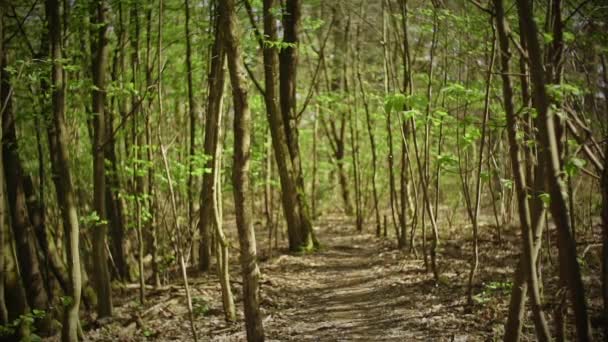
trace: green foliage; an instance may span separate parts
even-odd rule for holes
[[[323,19],[310,17],[306,17],[302,19],[302,26],[304,30],[309,31],[316,31],[318,30],[325,25],[325,21]]]
[[[551,84],[547,85],[547,91],[549,95],[552,99],[558,103],[563,103],[566,99],[581,96],[583,92],[580,88],[573,84],[561,83],[563,84]]]
[[[512,189],[514,184],[513,180],[509,179],[507,179],[501,178],[500,181],[502,187],[506,189]]]
[[[507,296],[511,291],[513,284],[510,282],[502,282],[499,281],[495,282],[491,282],[484,285],[484,289],[479,293],[473,296],[473,300],[477,303],[482,304],[489,302],[494,296]]]
[[[446,171],[457,172],[458,162],[458,161],[457,157],[450,153],[443,153],[445,154],[438,155],[436,161],[441,168]]]
[[[203,317],[209,315],[210,311],[210,307],[208,302],[205,298],[201,297],[194,297],[192,298],[193,308],[193,312],[195,316],[199,317]]]
[[[19,341],[24,342],[37,342],[42,341],[42,338],[35,333],[36,329],[35,322],[44,319],[46,316],[46,312],[43,310],[39,310],[35,309],[30,312],[25,314],[20,315],[18,318],[9,323],[5,325],[0,325],[0,338],[11,338],[18,334],[19,331],[29,332]]]
[[[60,301],[63,307],[68,307],[73,304],[73,298],[70,296],[61,296],[60,299]]]
[[[109,222],[106,220],[102,220],[96,211],[91,211],[89,214],[85,215],[80,215],[79,218],[80,224],[85,227],[92,227],[92,228],[103,225],[105,225]]]
[[[551,201],[551,199],[550,194],[543,192],[538,195],[539,199],[543,202],[544,206],[547,207],[550,205]]]
[[[283,41],[282,39],[273,41],[274,40],[264,39],[264,42],[263,40],[265,46],[268,47],[279,50],[279,51],[284,49],[291,48],[295,48],[298,46],[294,43],[288,42]]]
[[[475,127],[470,127],[465,133],[463,137],[463,140],[465,147],[473,145],[477,140],[481,138],[481,132],[479,128]]]
[[[570,157],[566,162],[564,166],[565,171],[566,173],[569,177],[573,177],[574,176],[580,172],[580,170],[584,168],[587,162],[583,159],[575,157]]]
[[[384,110],[387,114],[393,111],[400,111],[405,109],[404,107],[406,103],[406,96],[400,93],[393,93],[395,94],[390,94],[386,96],[384,103]]]

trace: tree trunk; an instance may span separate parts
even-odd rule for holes
[[[484,108],[482,124],[482,129],[479,148],[479,153],[477,166],[475,196],[475,203],[474,207],[469,209],[469,213],[473,229],[473,255],[468,283],[468,298],[469,304],[473,304],[473,284],[479,262],[479,216],[482,192],[482,177],[484,150],[486,147],[487,125],[489,118],[490,95],[492,79],[493,68],[495,60],[495,40],[493,38],[491,52],[486,81],[486,91],[484,101]]]
[[[530,1],[522,0],[517,0],[517,5],[519,17],[527,41],[531,76],[533,85],[534,103],[540,123],[539,132],[540,147],[546,159],[545,171],[551,200],[550,209],[557,227],[560,270],[560,276],[568,286],[571,301],[574,309],[577,337],[578,341],[587,341],[591,340],[589,320],[580,267],[577,258],[576,247],[572,235],[572,231],[564,193],[563,182],[561,178],[560,149],[557,137],[554,117],[549,106],[549,99],[545,88],[546,84],[540,47],[537,35],[538,31],[534,21]]]
[[[298,119],[296,111],[296,81],[298,58],[298,32],[301,13],[301,5],[300,0],[287,0],[284,5],[282,21],[283,29],[283,41],[291,45],[280,50],[279,57],[280,107],[287,146],[292,165],[296,187],[300,219],[299,234],[300,238],[297,244],[306,249],[318,244],[314,235],[305,191],[299,146],[299,140]]]
[[[33,225],[28,214],[27,197],[24,189],[26,176],[19,155],[19,151],[12,100],[12,91],[9,76],[5,69],[7,64],[5,55],[0,57],[2,61],[1,78],[1,92],[0,101],[3,105],[2,121],[3,125],[2,129],[3,135],[2,145],[3,163],[6,182],[7,201],[9,205],[10,221],[17,252],[16,257],[28,304],[31,309],[47,310],[49,302],[38,257]],[[49,326],[41,326],[45,331]]]
[[[518,292],[523,299],[525,293],[523,281],[527,280],[536,329],[536,335],[539,341],[547,341],[551,339],[547,324],[541,306],[536,267],[536,255],[539,251],[534,245],[533,230],[524,169],[519,146],[517,140],[517,125],[513,102],[513,92],[509,72],[509,63],[510,57],[509,42],[505,27],[505,20],[502,0],[494,0],[494,6],[496,13],[497,30],[500,47],[501,74],[503,83],[503,98],[506,115],[510,157],[518,200],[520,222],[523,240],[523,256],[517,268],[512,297],[516,297]],[[511,301],[509,316],[509,321],[505,328],[505,341],[518,341],[521,329],[523,306],[519,301]],[[521,305],[518,307],[513,305]]]
[[[5,264],[4,260],[5,234],[5,205],[6,201],[4,169],[3,164],[3,158],[0,156],[0,325],[4,325],[8,323],[8,313],[5,300]],[[3,23],[4,13],[4,8],[3,4],[0,4],[0,73],[4,68],[2,61],[4,58],[4,27]],[[3,113],[0,113],[0,142],[3,142]],[[0,94],[3,94],[4,82],[0,82]]]
[[[602,271],[601,275],[603,304],[604,305],[603,312],[605,326],[604,335],[608,337],[608,258],[608,162],[604,164],[604,169],[602,177],[602,247]],[[601,59],[603,72],[603,80],[605,84],[608,84],[608,75],[607,64],[605,55],[602,55]],[[605,115],[608,116],[608,87],[604,87]],[[608,144],[605,144],[605,150],[604,155],[608,157]]]
[[[125,216],[127,212],[124,198],[120,194],[123,188],[119,172],[119,165],[116,150],[117,146],[116,139],[110,139],[106,147],[106,156],[110,163],[112,172],[109,172],[106,176],[106,180],[108,184],[106,191],[106,205],[108,212],[108,219],[110,227],[111,243],[110,248],[118,273],[119,278],[123,281],[130,281],[130,267],[127,259],[128,255],[125,225],[126,225]],[[117,31],[118,41],[116,51],[116,71],[113,78],[117,81],[124,87],[126,82],[126,72],[125,61],[128,30],[125,28],[123,4],[119,2],[118,7],[118,27]],[[118,111],[122,120],[127,120],[127,98],[117,98],[118,104]],[[106,123],[108,132],[114,132],[113,121],[113,116],[110,112],[106,119]],[[128,134],[125,134],[125,150],[128,154],[129,149],[128,140]]]
[[[0,158],[0,325],[6,325],[8,322],[8,312],[5,299],[5,281],[7,269],[5,267],[5,258],[4,254],[5,240],[5,201],[6,199],[4,181],[4,171],[2,163],[2,158]],[[0,127],[0,141],[2,134],[0,125]],[[1,32],[0,37],[2,37]]]
[[[289,245],[290,250],[308,249],[313,246],[309,235],[305,235],[303,218],[307,216],[302,213],[303,209],[298,199],[297,172],[289,153],[288,139],[285,129],[285,117],[281,115],[277,100],[277,74],[278,61],[276,48],[266,44],[263,51],[264,57],[265,92],[264,97],[272,140],[281,186],[281,197],[284,215],[287,222]],[[264,34],[271,40],[277,40],[276,22],[271,10],[274,4],[274,0],[265,0],[263,9],[264,21]]]
[[[251,195],[248,191],[249,187],[250,137],[251,116],[248,101],[248,93],[244,69],[241,63],[242,59],[237,30],[237,20],[234,0],[219,1],[220,22],[222,29],[222,37],[226,45],[230,78],[232,86],[234,113],[234,142],[233,179],[235,209],[240,249],[241,270],[243,279],[243,292],[245,319],[248,342],[259,342],[264,341],[264,332],[259,304],[260,300],[259,289],[259,281],[260,273],[257,263],[256,247],[254,231],[251,219]]]
[[[47,0],[46,7],[51,48],[52,68],[51,74],[52,96],[52,117],[53,127],[49,129],[49,136],[55,146],[54,157],[52,161],[56,163],[55,169],[60,173],[55,182],[57,197],[61,211],[67,244],[67,248],[69,276],[69,289],[67,293],[70,297],[64,312],[64,317],[62,333],[62,341],[78,341],[79,311],[82,284],[79,245],[79,226],[77,208],[69,163],[68,145],[65,121],[65,96],[66,86],[62,64],[62,32],[60,12],[60,5],[57,0]]]
[[[194,94],[193,84],[192,53],[190,25],[190,5],[189,0],[185,0],[185,17],[186,51],[186,61],[187,83],[188,102],[189,124],[190,133],[189,152],[189,159],[188,163],[189,167],[187,192],[188,198],[188,228],[191,232],[194,219],[194,207],[195,183],[198,183],[198,179],[194,177],[193,171],[196,143],[196,124],[198,113],[198,109]]]
[[[380,238],[381,232],[381,222],[379,206],[379,199],[377,185],[377,154],[375,138],[373,130],[374,124],[371,117],[371,112],[369,107],[369,103],[365,89],[363,84],[361,72],[359,67],[359,63],[357,63],[357,68],[356,73],[365,113],[366,126],[369,140],[372,159],[371,163],[372,173],[371,175],[374,212],[376,227],[376,236]]]
[[[214,168],[214,157],[218,142],[218,137],[217,130],[222,106],[225,78],[225,51],[224,42],[221,38],[221,30],[219,21],[216,17],[214,25],[215,36],[211,52],[211,64],[208,79],[208,94],[205,124],[204,151],[205,155],[209,157],[206,163],[205,168]],[[214,179],[212,173],[204,173],[201,196],[199,228],[200,241],[199,248],[199,269],[202,271],[208,271],[211,257],[211,229],[213,225],[213,187]]]
[[[226,321],[231,322],[236,321],[236,313],[233,294],[230,285],[229,260],[229,243],[223,231],[222,186],[221,179],[223,143],[223,127],[222,118],[220,114],[217,128],[218,142],[216,150],[213,155],[215,163],[212,172],[214,180],[213,189],[213,214],[216,238],[216,254],[218,278],[220,279],[220,283],[222,294],[222,302]],[[220,113],[223,111],[220,105]]]
[[[99,219],[94,228],[93,237],[93,250],[95,274],[95,284],[98,300],[98,306],[97,310],[99,318],[112,316],[112,298],[106,248],[107,229],[105,201],[105,154],[104,144],[106,139],[105,122],[105,83],[108,50],[107,33],[108,26],[106,19],[108,8],[105,0],[98,0],[96,12],[95,24],[99,26],[96,42],[93,46],[94,56],[92,70],[94,89],[92,93],[94,122],[93,167],[94,208]]]

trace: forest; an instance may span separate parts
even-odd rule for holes
[[[608,340],[608,2],[599,0],[0,0],[0,139],[0,341],[594,341]]]

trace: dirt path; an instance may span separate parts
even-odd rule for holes
[[[475,324],[471,325],[476,334],[467,333],[463,302],[459,287],[442,286],[437,288],[424,270],[422,261],[406,257],[370,235],[358,235],[346,226],[330,225],[323,235],[324,248],[318,253],[300,257],[282,256],[262,268],[265,275],[271,280],[272,289],[264,298],[280,298],[280,303],[271,315],[267,325],[268,337],[278,340],[347,341],[464,340],[484,340],[489,337],[486,330]],[[471,315],[467,318],[472,324],[476,319]]]
[[[471,309],[464,305],[469,246],[463,241],[442,240],[441,256],[450,262],[441,264],[441,286],[436,286],[430,274],[424,271],[423,259],[395,250],[392,240],[379,239],[369,234],[358,234],[349,222],[338,218],[323,221],[316,230],[324,248],[312,254],[298,256],[284,253],[262,262],[261,304],[267,341],[488,341],[501,338],[509,292],[487,292],[484,283],[509,281],[511,269],[500,266],[513,257],[486,244],[483,250],[491,253],[482,255],[479,283],[476,293],[481,293],[480,304]],[[183,289],[178,283],[161,290],[148,292],[148,303],[142,308],[137,302],[137,289],[133,288],[120,295],[117,301],[115,322],[100,328],[87,329],[87,339],[93,341],[189,341],[190,337]],[[195,310],[197,314],[196,326],[200,341],[245,341],[242,311],[242,295],[236,257],[237,252],[233,252],[232,269],[233,291],[235,295],[239,319],[236,324],[226,323],[223,319],[218,281],[214,274],[192,275],[191,282]],[[259,236],[258,243],[260,254],[265,255],[265,241]],[[134,312],[143,317],[139,320],[134,319]],[[528,336],[531,331],[528,326],[525,331]]]

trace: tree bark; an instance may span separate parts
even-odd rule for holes
[[[577,259],[576,246],[572,236],[572,231],[566,202],[563,182],[561,178],[560,149],[557,137],[554,117],[549,106],[549,100],[546,90],[546,83],[539,41],[537,37],[538,31],[531,8],[531,1],[523,0],[517,0],[517,5],[519,17],[527,41],[531,76],[533,85],[534,105],[537,111],[540,124],[539,131],[541,153],[545,154],[546,162],[545,169],[549,192],[551,200],[550,209],[557,227],[560,270],[560,275],[567,285],[574,312],[577,337],[578,341],[587,341],[591,340],[589,320],[580,267]]]
[[[216,17],[214,26],[215,36],[211,52],[211,64],[208,79],[208,94],[205,123],[204,154],[209,157],[206,163],[205,168],[214,168],[214,157],[218,142],[218,137],[217,130],[222,106],[225,78],[225,64],[226,56],[224,42],[221,38],[221,29],[219,20]],[[201,196],[199,228],[200,241],[199,248],[199,269],[205,272],[209,269],[211,254],[211,228],[213,224],[213,187],[214,179],[212,173],[204,173]]]
[[[5,298],[5,264],[4,260],[5,234],[5,203],[6,199],[5,188],[5,180],[4,173],[3,158],[0,156],[0,325],[4,325],[8,323],[8,313]],[[5,9],[4,4],[0,4],[0,73],[4,68],[1,61],[4,59],[4,21],[3,21]],[[3,142],[3,113],[0,113],[0,142]],[[4,82],[0,82],[0,94],[2,94],[4,86]]]
[[[299,140],[298,119],[296,111],[296,81],[298,58],[298,46],[299,42],[298,33],[301,11],[301,5],[300,0],[287,0],[284,5],[282,21],[283,29],[283,42],[290,44],[280,50],[279,57],[279,83],[280,105],[283,127],[295,178],[300,219],[299,234],[301,238],[297,242],[298,246],[308,249],[317,244],[313,230],[305,191],[299,146]]]
[[[297,172],[289,153],[289,147],[287,135],[285,129],[285,117],[281,113],[277,99],[278,92],[277,85],[277,78],[278,60],[277,49],[269,44],[265,44],[263,52],[264,60],[265,91],[264,96],[269,125],[281,186],[281,199],[285,218],[287,222],[289,245],[290,250],[295,251],[301,248],[308,249],[313,246],[309,235],[305,235],[302,218],[307,216],[301,213],[303,210],[298,199]],[[263,17],[264,33],[269,41],[277,41],[276,21],[271,11],[275,3],[274,0],[264,0],[263,9]]]
[[[602,256],[602,273],[601,277],[602,285],[603,308],[604,322],[608,323],[608,161],[604,165],[604,169],[602,177]],[[603,54],[601,58],[603,73],[603,80],[605,84],[608,84],[608,74],[606,58]],[[608,87],[604,87],[605,114],[608,118]],[[605,325],[604,335],[608,338],[608,324]],[[608,157],[608,144],[606,142],[604,155]]]
[[[218,278],[220,279],[220,283],[222,294],[222,302],[226,321],[231,322],[236,321],[236,313],[233,294],[230,285],[229,260],[229,244],[223,230],[222,187],[221,176],[222,164],[223,141],[224,133],[221,114],[217,126],[218,142],[214,157],[215,163],[212,172],[214,180],[213,189],[213,214],[216,238],[216,254]],[[222,112],[222,108],[220,108],[220,113]]]
[[[9,206],[10,221],[17,253],[16,257],[28,304],[31,309],[44,310],[48,308],[49,301],[44,282],[38,257],[33,225],[28,214],[27,201],[27,196],[24,189],[26,175],[20,160],[18,142],[16,133],[14,109],[12,102],[12,89],[8,74],[5,68],[7,63],[5,51],[5,56],[0,56],[2,62],[1,75],[1,87],[0,102],[4,111],[2,115],[3,127],[2,154],[6,186],[7,202]],[[44,331],[48,326],[40,326]]]
[[[51,48],[52,69],[51,74],[52,96],[52,117],[53,127],[49,129],[49,136],[56,148],[52,161],[56,163],[55,169],[60,173],[55,182],[57,197],[61,211],[67,244],[67,249],[69,276],[69,289],[67,293],[70,297],[64,312],[62,335],[62,341],[78,341],[79,311],[82,284],[79,243],[79,226],[76,201],[72,180],[67,143],[67,137],[65,121],[65,96],[66,86],[62,64],[62,29],[60,13],[60,5],[57,0],[46,0],[46,7]]]
[[[486,91],[484,101],[484,108],[482,124],[482,129],[479,148],[479,153],[477,166],[475,194],[475,203],[474,207],[469,209],[469,214],[473,229],[473,259],[471,263],[471,269],[469,274],[468,289],[468,300],[470,304],[472,304],[473,298],[473,285],[474,279],[479,263],[479,231],[479,216],[482,192],[482,177],[484,150],[486,148],[487,124],[489,117],[490,95],[493,69],[495,60],[495,54],[496,40],[493,36],[490,60],[486,81]]]
[[[370,144],[370,148],[372,156],[372,172],[371,178],[372,182],[372,191],[374,212],[376,227],[375,233],[378,238],[381,234],[381,222],[379,206],[379,198],[377,186],[377,152],[375,138],[373,130],[374,123],[372,121],[369,103],[365,89],[363,84],[361,72],[359,67],[359,63],[357,63],[357,70],[356,70],[359,87],[365,112],[366,127]]]
[[[219,1],[220,22],[222,29],[222,37],[226,45],[228,65],[232,87],[234,113],[234,149],[233,172],[234,199],[240,250],[241,269],[243,280],[243,292],[245,319],[248,342],[259,342],[264,341],[264,332],[261,313],[259,307],[260,300],[259,291],[259,281],[260,273],[257,262],[257,255],[254,231],[251,219],[251,195],[248,191],[249,185],[250,141],[251,117],[248,101],[248,93],[244,68],[241,63],[242,58],[237,31],[237,20],[234,0]]]
[[[107,37],[108,24],[106,18],[108,8],[105,0],[98,0],[96,9],[95,24],[99,25],[96,41],[92,46],[94,54],[92,69],[93,81],[95,88],[92,93],[94,122],[93,167],[94,208],[98,216],[99,220],[94,228],[93,237],[93,251],[95,274],[95,287],[98,299],[97,313],[99,318],[112,316],[112,297],[108,264],[108,258],[106,250],[107,229],[105,199],[105,153],[104,144],[106,139],[105,122],[105,82],[107,63],[108,46]]]
[[[520,149],[517,140],[517,125],[513,102],[513,92],[509,75],[509,63],[510,57],[509,42],[506,30],[504,11],[502,0],[494,0],[498,38],[500,45],[501,74],[503,83],[503,98],[506,115],[510,157],[518,200],[520,222],[523,241],[523,256],[518,266],[512,297],[516,297],[519,293],[523,298],[525,294],[524,286],[525,278],[527,280],[536,330],[536,335],[539,341],[550,341],[551,338],[541,305],[536,267],[536,255],[539,251],[534,245],[533,231],[525,174]],[[519,301],[512,301],[510,307],[509,320],[505,328],[505,341],[518,341],[521,329],[523,306]]]
[[[196,124],[198,113],[198,109],[194,94],[193,83],[192,56],[192,49],[190,25],[190,21],[191,13],[189,0],[185,0],[185,17],[186,51],[187,92],[188,94],[188,105],[190,137],[189,148],[189,167],[187,192],[188,198],[188,227],[189,231],[192,230],[192,226],[194,221],[194,194],[195,185],[198,181],[193,174],[193,160],[195,155],[196,143]]]
[[[127,259],[128,254],[126,234],[125,225],[126,227],[125,215],[127,215],[125,200],[120,194],[123,189],[123,185],[119,172],[119,163],[116,151],[117,146],[116,139],[110,139],[106,147],[106,156],[110,163],[112,172],[106,173],[106,181],[108,185],[106,189],[106,205],[108,212],[108,219],[110,227],[111,245],[110,244],[111,251],[118,273],[119,278],[123,281],[130,281],[130,266]],[[126,48],[128,37],[128,30],[125,26],[125,12],[123,8],[123,3],[118,3],[118,26],[117,31],[118,41],[115,53],[116,62],[115,75],[112,77],[124,87],[126,80],[126,68],[125,64]],[[119,97],[117,105],[121,120],[127,120],[127,99]],[[114,132],[113,121],[113,116],[110,112],[106,119],[107,131]],[[125,134],[125,151],[129,153],[128,134]],[[139,44],[131,42],[137,46]],[[134,53],[138,53],[137,48]],[[136,84],[134,79],[132,84]]]

